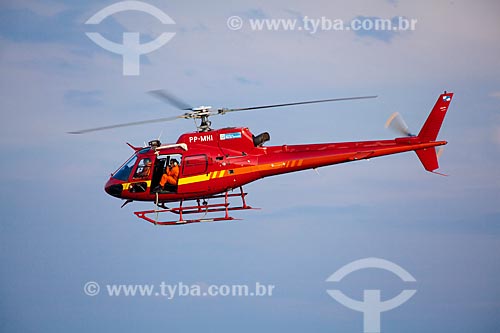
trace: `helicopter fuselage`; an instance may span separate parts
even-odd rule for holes
[[[426,142],[417,136],[387,140],[272,146],[266,147],[262,144],[270,138],[266,132],[254,137],[248,128],[226,128],[211,131],[182,134],[176,144],[164,145],[156,144],[145,148],[133,147],[135,153],[118,171],[113,174],[105,186],[106,193],[119,198],[136,201],[152,201],[167,202],[205,198],[231,190],[265,177],[348,162],[415,150],[424,150],[446,144],[446,141],[436,141]],[[179,162],[179,176],[177,185],[161,191],[157,194],[154,190],[173,157]],[[145,177],[144,172],[145,164],[141,161],[148,161],[152,164]]]

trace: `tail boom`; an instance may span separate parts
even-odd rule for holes
[[[267,147],[267,154],[258,160],[262,164],[258,169],[263,177],[337,164],[389,155],[411,151],[415,151],[425,170],[436,173],[435,170],[439,168],[436,147],[448,144],[445,140],[436,141],[440,129],[454,93],[445,93],[440,95],[418,135],[402,137],[391,140],[386,140],[351,142],[342,142],[322,144],[290,145]]]

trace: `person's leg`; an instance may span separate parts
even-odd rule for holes
[[[170,177],[165,174],[163,174],[159,183],[161,187],[164,187],[168,180],[168,177]]]

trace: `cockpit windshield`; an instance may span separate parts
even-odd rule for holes
[[[137,156],[133,155],[118,171],[114,173],[113,178],[118,179],[123,181],[127,181],[129,178],[131,172],[137,160]]]

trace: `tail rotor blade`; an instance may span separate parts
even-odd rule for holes
[[[406,136],[414,136],[409,130],[409,129],[406,123],[402,117],[399,113],[400,112],[394,112],[388,119],[385,124],[385,128],[390,128],[393,130]]]
[[[439,147],[436,152],[437,158],[439,159],[442,155],[444,152],[444,147]]]

